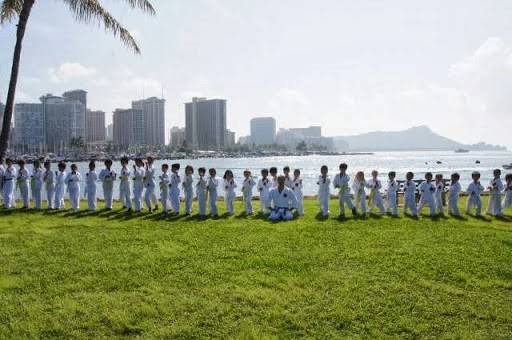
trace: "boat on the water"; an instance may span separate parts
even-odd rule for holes
[[[453,152],[458,153],[468,153],[471,151],[469,150],[460,148],[458,149],[457,149]]]

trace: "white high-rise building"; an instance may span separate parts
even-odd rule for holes
[[[144,145],[144,123],[142,110],[132,109],[115,109],[113,116],[113,142],[114,144],[125,148],[131,146],[137,146]]]
[[[251,119],[250,124],[251,135],[250,138],[251,143],[259,145],[269,145],[275,143],[276,129],[276,122],[274,118],[270,117],[259,117]]]
[[[105,112],[101,111],[97,111],[87,110],[86,117],[86,122],[87,142],[94,143],[101,142],[105,142],[106,137],[105,134]]]
[[[15,128],[14,145],[22,147],[28,151],[34,151],[34,152],[43,150],[46,144],[46,142],[44,108],[42,103],[19,103],[15,105],[14,114],[14,122]]]
[[[185,104],[186,137],[186,141],[188,145],[195,149],[206,150],[212,150],[221,149],[226,146],[226,113],[227,101],[223,99],[210,99],[194,97],[191,102]]]

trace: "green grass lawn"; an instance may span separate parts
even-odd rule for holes
[[[306,204],[306,216],[287,223],[271,223],[259,216],[249,217],[236,216],[200,221],[193,217],[164,218],[161,214],[127,215],[119,210],[90,213],[17,211],[0,210],[0,338],[43,337],[113,337],[117,336],[250,338],[273,337],[417,337],[512,338],[512,217],[476,219],[472,217],[431,219],[424,216],[417,220],[409,218],[372,217],[339,221],[334,217],[326,220],[316,219],[317,203],[310,199]],[[333,200],[331,212],[338,212]],[[241,211],[241,203],[237,202],[237,211]]]

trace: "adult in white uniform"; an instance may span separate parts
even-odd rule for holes
[[[268,207],[271,211],[269,218],[271,221],[283,220],[287,221],[293,219],[292,209],[296,209],[297,204],[297,200],[295,195],[292,190],[285,186],[285,176],[279,176],[277,180],[278,186],[270,191],[269,196],[269,207]],[[272,209],[270,205],[274,205]]]
[[[117,176],[116,172],[112,168],[112,160],[108,159],[104,161],[105,168],[100,171],[99,175],[99,179],[102,183],[103,193],[106,210],[112,210],[113,202],[113,192],[114,182]]]
[[[318,199],[320,207],[320,212],[323,217],[329,216],[329,211],[330,189],[331,180],[328,174],[328,167],[324,165],[321,168],[321,174],[317,180],[318,190]]]

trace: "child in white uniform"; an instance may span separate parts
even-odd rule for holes
[[[435,188],[434,197],[435,213],[438,214],[444,215],[444,211],[443,196],[445,192],[445,188],[443,176],[442,174],[436,174],[435,179]]]
[[[392,171],[391,170],[388,174],[388,179],[386,193],[387,191],[387,208],[388,212],[390,211],[392,216],[397,217],[398,215],[397,199],[398,185],[397,181],[395,180],[396,176],[396,172]]]
[[[243,174],[244,176],[244,180],[242,186],[242,192],[246,214],[249,215],[253,215],[252,198],[253,188],[256,184],[251,175],[251,171],[249,170],[245,170]]]
[[[278,186],[277,177],[277,169],[276,167],[272,167],[269,169],[269,173],[270,177],[269,177],[271,181],[271,188],[275,188]]]
[[[55,208],[54,202],[55,194],[55,174],[56,173],[51,170],[51,163],[48,159],[44,162],[44,166],[45,170],[43,179],[45,184],[47,204],[47,209],[51,210]]]
[[[81,176],[77,168],[77,164],[71,164],[71,172],[66,175],[65,181],[69,194],[72,210],[79,210],[80,198],[80,186]]]
[[[10,159],[6,159],[6,167],[3,173],[2,179],[3,185],[3,194],[4,208],[9,209],[14,208],[15,202],[14,197],[15,185],[15,181],[17,177],[17,172],[13,165],[13,161]]]
[[[453,173],[451,176],[451,182],[450,187],[448,193],[448,213],[454,216],[460,216],[460,212],[458,204],[459,196],[459,195],[461,191],[461,186],[459,181],[461,176],[457,173]]]
[[[170,184],[170,178],[168,172],[169,168],[168,164],[162,164],[161,168],[162,172],[163,173],[159,176],[160,182],[159,180],[160,194],[160,198],[164,214],[167,215],[168,213],[169,194]]]
[[[302,180],[300,177],[301,173],[299,169],[295,169],[294,172],[294,177],[291,184],[291,188],[295,195],[297,200],[297,212],[299,216],[304,216],[304,212],[303,191],[303,185]]]
[[[142,209],[142,198],[144,182],[145,172],[144,164],[142,159],[136,159],[133,168],[133,181],[134,179],[133,194],[134,206],[135,212],[140,213]]]
[[[352,185],[352,189],[354,193],[355,199],[355,208],[361,211],[363,218],[366,214],[366,194],[365,189],[367,186],[364,176],[364,172],[358,171]]]
[[[120,200],[123,206],[123,209],[128,209],[126,210],[131,211],[131,198],[130,179],[131,173],[128,167],[129,160],[125,156],[121,160],[121,165],[122,167],[120,173],[119,180],[120,178],[119,188]]]
[[[33,164],[33,169],[31,177],[31,185],[32,197],[34,201],[34,207],[38,210],[42,208],[42,190],[44,182],[44,172],[40,164],[40,160],[35,160]]]
[[[504,194],[505,196],[502,205],[502,210],[504,210],[511,206],[512,206],[512,174],[507,174],[505,177],[505,185]]]
[[[468,196],[466,208],[466,212],[468,215],[475,206],[476,210],[475,216],[480,217],[482,208],[481,194],[484,190],[484,187],[480,183],[480,178],[481,176],[479,172],[472,172],[472,181],[467,188],[466,192]]]
[[[329,216],[329,210],[330,188],[331,181],[328,175],[328,167],[325,165],[323,165],[320,170],[321,174],[318,179],[317,183],[318,187],[318,199],[320,207],[320,212],[323,217]]]
[[[292,179],[290,175],[290,168],[289,166],[285,166],[283,169],[283,173],[285,178],[285,185],[286,187],[291,188],[292,184]]]
[[[18,163],[19,167],[20,167],[18,172],[17,181],[17,185],[20,191],[21,197],[22,199],[23,209],[28,209],[29,207],[30,200],[29,195],[29,184],[30,176],[28,171],[25,166],[25,161],[21,159]]]
[[[231,170],[226,170],[224,176],[223,175],[224,183],[224,192],[225,196],[224,197],[226,206],[226,210],[228,214],[228,215],[232,215],[234,212],[234,201],[236,197],[236,193],[235,190],[237,186],[233,173]]]
[[[182,185],[183,187],[185,199],[185,214],[187,215],[191,215],[192,213],[192,205],[194,196],[193,179],[194,168],[190,165],[185,166],[185,174]]]
[[[95,162],[91,161],[89,164],[89,170],[86,174],[86,180],[85,195],[87,198],[88,206],[88,210],[92,211],[96,211],[97,207],[97,185],[98,175],[95,169]]]
[[[292,190],[285,186],[285,176],[280,176],[276,179],[277,187],[272,189],[269,194],[269,209],[271,209],[271,213],[269,219],[273,221],[282,220],[288,221],[293,219],[293,215],[292,213],[293,209],[296,209],[297,201],[295,196]]]
[[[216,177],[216,171],[214,168],[210,168],[212,169],[209,169],[209,176],[207,184],[207,189],[209,197],[210,209],[210,213],[212,217],[217,217],[218,215],[217,203],[218,189],[218,180]]]
[[[418,212],[420,213],[425,205],[428,205],[429,209],[430,216],[435,216],[434,193],[436,189],[432,181],[433,177],[432,173],[428,172],[425,175],[425,181],[421,183],[419,188],[420,194],[420,200],[418,206]]]
[[[202,167],[198,169],[198,174],[199,176],[198,181],[196,185],[196,194],[198,203],[199,215],[200,218],[206,218],[206,209],[207,193],[207,189],[208,181],[206,177],[206,169]]]
[[[117,174],[111,169],[112,165],[112,160],[108,159],[104,161],[105,168],[101,170],[99,176],[99,180],[102,181],[102,185],[105,205],[105,209],[112,210],[113,200],[113,193],[114,181],[116,180]]]
[[[338,166],[340,171],[335,177],[333,183],[335,189],[339,189],[339,217],[342,218],[345,216],[345,205],[352,210],[353,217],[357,215],[357,210],[352,202],[350,186],[349,187],[350,177],[346,173],[348,166],[346,163],[342,163]]]
[[[64,201],[65,189],[65,180],[67,176],[65,169],[66,169],[66,163],[62,162],[61,161],[58,165],[58,170],[55,174],[55,204],[54,202],[55,209],[64,209],[65,207]]]
[[[153,212],[153,204],[157,205],[156,204],[156,198],[155,189],[156,185],[155,178],[155,170],[153,166],[153,158],[148,156],[145,168],[144,189],[145,187],[144,197],[145,203],[147,208],[149,212]]]
[[[406,181],[404,185],[404,213],[410,211],[412,216],[416,217],[418,214],[416,203],[416,183],[413,181],[414,175],[412,172],[407,172],[406,177]]]
[[[180,164],[176,163],[171,166],[170,189],[170,198],[174,216],[175,215],[178,215],[180,210],[180,187],[181,179],[178,173],[180,168]]]
[[[501,179],[501,170],[496,168],[493,172],[494,178],[490,181],[489,186],[490,194],[489,201],[489,205],[487,211],[487,213],[493,216],[502,216],[502,192],[504,188],[503,183]]]
[[[263,214],[267,212],[267,208],[269,205],[268,201],[268,197],[270,190],[272,187],[272,182],[268,177],[269,171],[266,169],[262,169],[261,172],[261,176],[262,176],[259,180],[257,185],[259,193],[260,199],[260,210]]]
[[[368,202],[368,213],[371,213],[374,208],[377,207],[381,215],[385,215],[385,210],[381,192],[382,184],[378,177],[379,174],[377,170],[372,170],[372,178],[368,180],[367,184],[367,188],[370,190]]]

